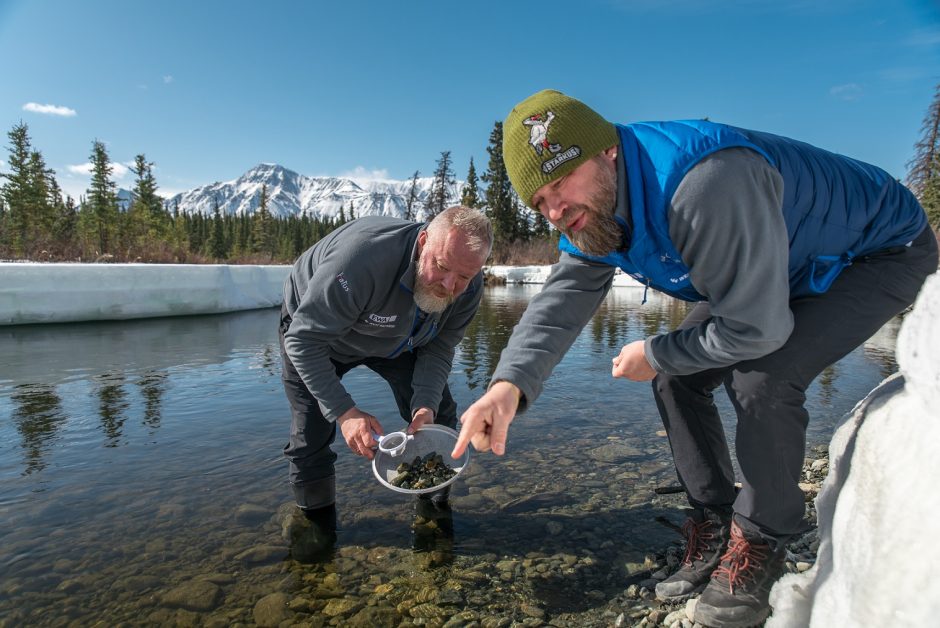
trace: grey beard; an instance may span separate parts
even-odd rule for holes
[[[419,308],[424,311],[430,313],[436,313],[441,312],[449,306],[453,301],[453,297],[439,297],[433,294],[430,289],[417,282],[416,283],[414,294],[414,299]]]

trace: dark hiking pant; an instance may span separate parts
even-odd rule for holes
[[[774,353],[727,367],[682,376],[658,375],[653,382],[654,395],[670,442],[678,475],[693,507],[709,506],[718,510],[733,509],[737,521],[747,529],[781,541],[803,530],[804,496],[798,485],[802,472],[808,411],[804,408],[806,387],[827,367],[851,352],[914,300],[926,277],[937,270],[937,241],[929,227],[908,247],[900,247],[857,259],[843,271],[825,294],[793,299],[790,303],[795,326],[787,342]],[[711,393],[723,383],[737,415],[735,446],[743,487],[736,493],[728,443]],[[710,316],[707,303],[700,303],[691,312],[679,328],[693,327]]]
[[[301,379],[285,352],[283,336],[292,321],[288,313],[282,308],[279,330],[279,338],[282,363],[282,382],[291,408],[292,420],[289,443],[284,447],[284,455],[289,459],[289,480],[301,506],[312,506],[314,502],[328,502],[333,489],[334,463],[337,457],[330,447],[336,436],[336,424],[324,417],[317,402]],[[407,424],[411,422],[412,381],[416,357],[415,352],[405,352],[393,359],[369,357],[346,363],[331,361],[339,378],[355,367],[364,366],[381,376],[390,386],[400,414]],[[454,428],[457,421],[457,406],[445,383],[441,403],[435,415],[434,423]],[[310,493],[305,500],[301,497],[305,492]],[[303,490],[306,484],[310,490]]]

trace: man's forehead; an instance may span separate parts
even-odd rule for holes
[[[458,270],[470,274],[476,274],[483,265],[482,252],[474,251],[468,246],[465,236],[455,229],[451,229],[447,234],[443,234],[437,238],[428,238],[428,250],[435,259],[452,270]]]

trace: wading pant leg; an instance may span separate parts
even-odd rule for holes
[[[913,302],[927,276],[937,270],[937,243],[929,229],[915,240],[913,246],[858,259],[841,273],[828,292],[821,295],[795,299],[790,303],[794,318],[794,329],[784,346],[769,355],[735,365],[726,377],[725,383],[738,417],[735,448],[742,476],[742,488],[733,507],[739,523],[768,537],[783,540],[802,531],[802,522],[805,512],[804,495],[798,486],[805,452],[805,431],[809,416],[804,406],[806,389],[823,370],[859,346],[889,320]]]
[[[652,382],[654,395],[669,441],[678,477],[686,492],[691,506],[700,508],[707,506],[717,511],[729,513],[735,498],[734,475],[726,437],[712,393],[722,382],[725,369],[715,369],[682,376],[658,374]],[[678,329],[694,327],[711,316],[707,303],[699,303],[682,323]]]
[[[324,417],[316,400],[310,392],[287,356],[284,345],[284,333],[290,325],[290,317],[283,308],[278,332],[282,362],[282,383],[291,409],[292,419],[289,440],[283,451],[289,462],[289,480],[297,504],[303,508],[316,508],[331,504],[335,501],[335,478],[334,463],[337,457],[330,447],[335,439],[336,425]],[[356,364],[340,364],[334,361],[337,375],[341,377]]]
[[[366,359],[361,363],[379,375],[389,384],[401,416],[407,423],[411,423],[411,403],[413,395],[412,385],[416,356],[414,352],[406,352],[393,359],[375,358]],[[442,399],[435,415],[434,424],[455,428],[457,420],[457,407],[446,382],[442,392]]]

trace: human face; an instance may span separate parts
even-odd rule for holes
[[[419,256],[414,295],[416,302],[421,309],[427,312],[440,312],[452,303],[467,287],[472,279],[480,270],[485,260],[482,253],[473,251],[467,246],[465,239],[456,228],[444,234],[429,235],[426,230],[421,232],[418,237]]]
[[[532,200],[538,211],[566,236],[579,250],[592,255],[604,255],[618,248],[621,242],[621,230],[613,216],[616,199],[616,147],[612,147],[584,163],[568,174],[538,189]]]

